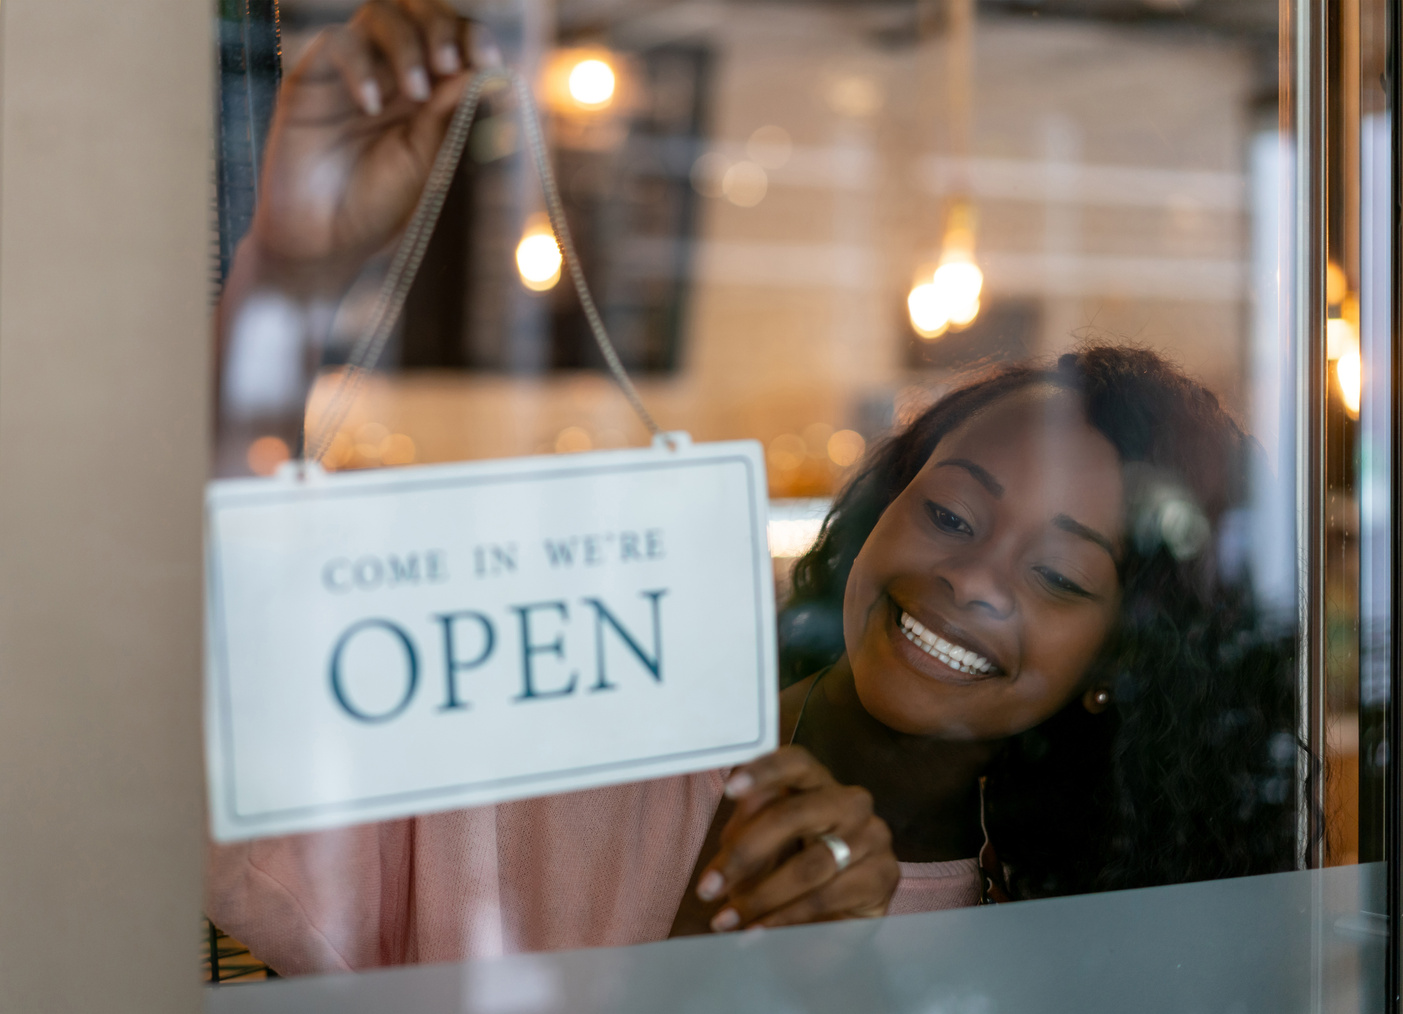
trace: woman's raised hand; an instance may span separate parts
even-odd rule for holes
[[[863,788],[839,785],[825,767],[802,747],[788,746],[735,770],[727,781],[726,794],[736,801],[736,809],[723,830],[720,849],[698,879],[697,894],[705,901],[726,900],[710,925],[719,931],[757,926],[770,927],[829,920],[884,915],[900,876],[887,825],[874,814],[871,795]],[[847,865],[840,870],[836,852],[820,838],[824,835],[838,836],[850,850]]]
[[[495,51],[474,26],[460,17],[442,0],[372,0],[359,9],[348,24],[322,32],[284,81],[269,139],[251,235],[265,268],[286,275],[289,283],[309,280],[320,286],[345,284],[370,255],[387,244],[408,220],[422,190],[455,107],[467,85],[476,47],[479,62],[492,62]]]

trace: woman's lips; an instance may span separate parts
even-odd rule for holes
[[[932,630],[894,602],[889,619],[889,636],[897,652],[922,673],[944,681],[965,684],[977,683],[1003,674],[1001,668],[994,662],[974,649]]]

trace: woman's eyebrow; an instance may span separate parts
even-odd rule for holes
[[[1101,547],[1118,563],[1115,550],[1110,540],[1099,532],[1080,523],[1066,514],[1060,514],[1053,517],[1052,524],[1057,528],[1087,540]]]
[[[968,459],[956,458],[938,462],[935,467],[957,467],[965,470],[995,497],[1000,499],[1004,492],[1004,487],[986,470]]]

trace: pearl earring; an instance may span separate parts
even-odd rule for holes
[[[1106,689],[1102,688],[1097,690],[1093,695],[1093,699],[1096,705],[1103,707],[1107,706],[1110,701],[1110,692]]]

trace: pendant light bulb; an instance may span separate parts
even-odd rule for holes
[[[546,216],[538,214],[530,220],[516,249],[516,261],[522,283],[529,289],[536,292],[544,292],[554,287],[560,279],[563,260],[560,248]]]
[[[975,225],[973,208],[968,201],[960,200],[951,207],[947,219],[940,262],[928,281],[920,280],[908,294],[908,312],[913,329],[925,339],[938,338],[952,327],[958,329],[972,324],[979,312],[984,277],[973,256]]]

